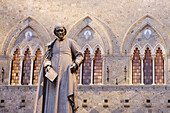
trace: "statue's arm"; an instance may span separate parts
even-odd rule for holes
[[[84,58],[80,48],[74,40],[71,40],[71,48],[73,55],[74,53],[75,59],[74,61],[78,67],[82,62]]]

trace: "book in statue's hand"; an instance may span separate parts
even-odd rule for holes
[[[45,77],[47,77],[52,83],[55,79],[55,77],[56,79],[58,75],[52,67],[50,67],[48,68],[47,66],[46,71]]]

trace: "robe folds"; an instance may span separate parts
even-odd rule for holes
[[[70,66],[74,61],[79,66],[83,59],[83,56],[80,49],[74,40],[67,38],[63,39],[65,40],[61,40],[57,39],[48,44],[49,49],[44,56],[43,61],[41,68],[39,77],[39,81],[37,91],[37,95],[35,104],[34,113],[72,113],[72,108],[68,100],[68,96],[73,95],[74,95],[75,106],[77,104],[76,99],[76,87],[77,89],[76,82],[76,75],[75,73],[71,73]],[[48,78],[47,78],[43,75],[45,75],[45,69],[44,67],[48,65],[51,65],[53,69],[57,72],[58,75],[52,83]],[[51,54],[51,58],[49,57]]]

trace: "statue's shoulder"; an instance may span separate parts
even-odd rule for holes
[[[71,43],[76,41],[70,38],[68,38],[69,42],[71,42]]]
[[[47,47],[53,46],[52,45],[56,40],[57,39],[53,39],[53,40],[46,44],[46,48]]]

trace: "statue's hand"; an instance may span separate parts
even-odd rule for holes
[[[76,63],[72,63],[70,67],[71,71],[71,73],[75,73],[78,67]]]
[[[45,72],[47,73],[52,67],[51,65],[47,65],[45,68]]]

